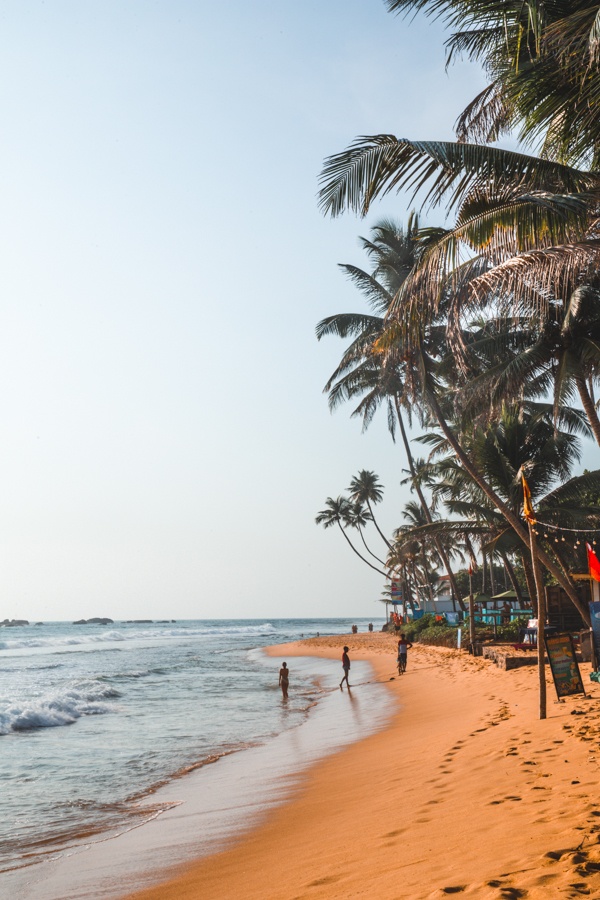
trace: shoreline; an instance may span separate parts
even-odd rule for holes
[[[348,744],[384,726],[390,715],[386,691],[372,683],[372,670],[368,663],[361,663],[362,694],[353,705],[351,722],[348,717],[347,700],[337,689],[337,667],[330,660],[304,656],[293,664],[298,693],[288,708],[277,685],[278,664],[261,647],[254,650],[272,680],[272,703],[280,710],[281,730],[215,759],[215,765],[203,765],[179,778],[173,778],[139,802],[140,815],[146,808],[138,824],[83,840],[68,851],[33,866],[18,867],[3,878],[3,886],[18,900],[61,900],[65,897],[101,900],[115,900],[123,896],[124,884],[138,889],[160,884],[197,860],[235,845],[267,819],[270,811],[293,797],[309,768],[337,751],[340,743]],[[303,720],[298,721],[298,697],[306,704]]]
[[[596,708],[600,687],[590,683],[589,695],[554,704],[549,674],[548,719],[538,720],[536,672],[529,668],[501,672],[490,662],[454,651],[416,645],[410,653],[408,672],[400,678],[395,671],[394,639],[389,635],[377,633],[315,638],[267,648],[271,657],[320,656],[337,659],[345,642],[352,658],[369,660],[378,680],[387,681],[399,705],[388,726],[315,763],[300,777],[294,794],[233,846],[184,867],[177,876],[153,887],[121,893],[128,900],[225,900],[229,898],[347,898],[372,895],[391,900],[401,895],[420,900],[452,894],[488,898],[600,895],[600,800],[597,796],[600,726]],[[586,691],[589,666],[582,666]]]

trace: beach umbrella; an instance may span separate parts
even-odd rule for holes
[[[494,600],[504,600],[517,599],[517,593],[513,590],[507,590],[499,594],[494,595],[491,599]],[[521,592],[521,597],[529,599],[527,592]]]

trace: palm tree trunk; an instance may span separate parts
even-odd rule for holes
[[[546,691],[545,668],[545,637],[546,614],[545,591],[539,565],[538,557],[536,551],[536,533],[533,525],[529,521],[528,526],[530,539],[531,557],[537,597],[538,616],[537,639],[538,665],[539,693],[539,716],[541,720],[546,719]]]
[[[582,375],[576,375],[575,380],[581,401],[589,423],[598,445],[600,445],[600,419],[596,411],[595,406],[589,392],[585,379]]]
[[[397,395],[394,396],[395,407],[409,468],[412,478],[412,482],[419,499],[425,518],[429,525],[434,521],[417,478],[412,453],[406,432]],[[447,574],[449,578],[452,598],[455,598],[464,614],[468,610],[460,595],[454,573],[451,567],[450,560],[441,540],[437,536],[434,540],[436,548]]]
[[[505,553],[501,553],[506,572],[514,591],[515,590],[516,598],[521,606],[523,602],[521,587],[515,574],[514,569],[507,556]]]
[[[528,533],[523,524],[517,516],[495,492],[466,454],[446,420],[435,394],[427,384],[426,389],[426,397],[432,411],[436,417],[443,432],[462,465],[496,508],[497,508],[514,530],[525,546],[529,548]],[[535,549],[538,559],[555,578],[567,594],[582,617],[583,621],[590,627],[590,616],[589,612],[579,598],[571,581],[548,555],[538,545]]]
[[[530,555],[529,553],[523,552],[522,557],[523,567],[529,595],[532,607],[533,618],[538,618],[537,596],[533,570]]]
[[[367,504],[371,517],[376,529],[387,546],[389,550],[393,549],[392,545],[382,532],[375,518],[371,504],[368,498],[366,500]]]
[[[482,586],[481,591],[484,596],[487,592],[487,578],[486,557],[485,553],[481,545],[482,565],[481,569],[482,573]]]
[[[365,539],[361,528],[359,526],[358,529],[362,541],[365,548],[370,555],[382,565],[384,566],[387,564],[382,560],[373,553],[368,546]]]
[[[368,560],[364,558],[354,546],[348,537],[344,529],[338,520],[338,525],[344,537],[349,544],[354,553],[364,562],[371,568],[375,571],[382,575],[387,579],[389,575],[385,572],[381,571],[371,564]]]

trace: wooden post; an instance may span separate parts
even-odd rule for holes
[[[538,660],[539,694],[539,719],[545,719],[547,710],[545,667],[545,643],[544,639],[546,618],[546,597],[536,550],[535,531],[532,523],[528,522],[531,556],[537,597],[538,617],[537,642]]]
[[[592,626],[590,626],[589,631],[590,640],[591,662],[593,668],[596,672],[600,666],[600,660],[598,660],[596,652],[593,630]],[[593,579],[590,573],[589,579],[590,585],[590,602],[594,601]]]
[[[471,648],[471,652],[475,655],[475,650],[474,646],[475,642],[475,631],[474,608],[474,601],[472,587],[472,574],[469,570],[469,628]]]

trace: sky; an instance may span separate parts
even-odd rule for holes
[[[338,263],[368,264],[357,241],[384,215],[406,219],[407,198],[391,198],[377,205],[367,219],[322,217],[317,204],[318,174],[326,156],[345,149],[357,134],[393,133],[400,137],[452,139],[455,117],[485,82],[478,68],[462,63],[445,72],[442,26],[422,18],[411,22],[389,15],[382,0],[258,0],[220,4],[203,0],[0,1],[0,246],[0,617],[50,621],[101,616],[128,618],[380,616],[383,579],[354,557],[339,532],[316,527],[314,519],[327,497],[342,494],[359,469],[375,470],[386,489],[377,517],[387,534],[398,525],[405,501],[403,453],[389,438],[383,413],[366,434],[345,408],[331,415],[322,388],[340,358],[343,341],[315,339],[315,324],[327,314],[364,308],[361,297],[339,270]],[[383,549],[373,529],[373,549]]]

